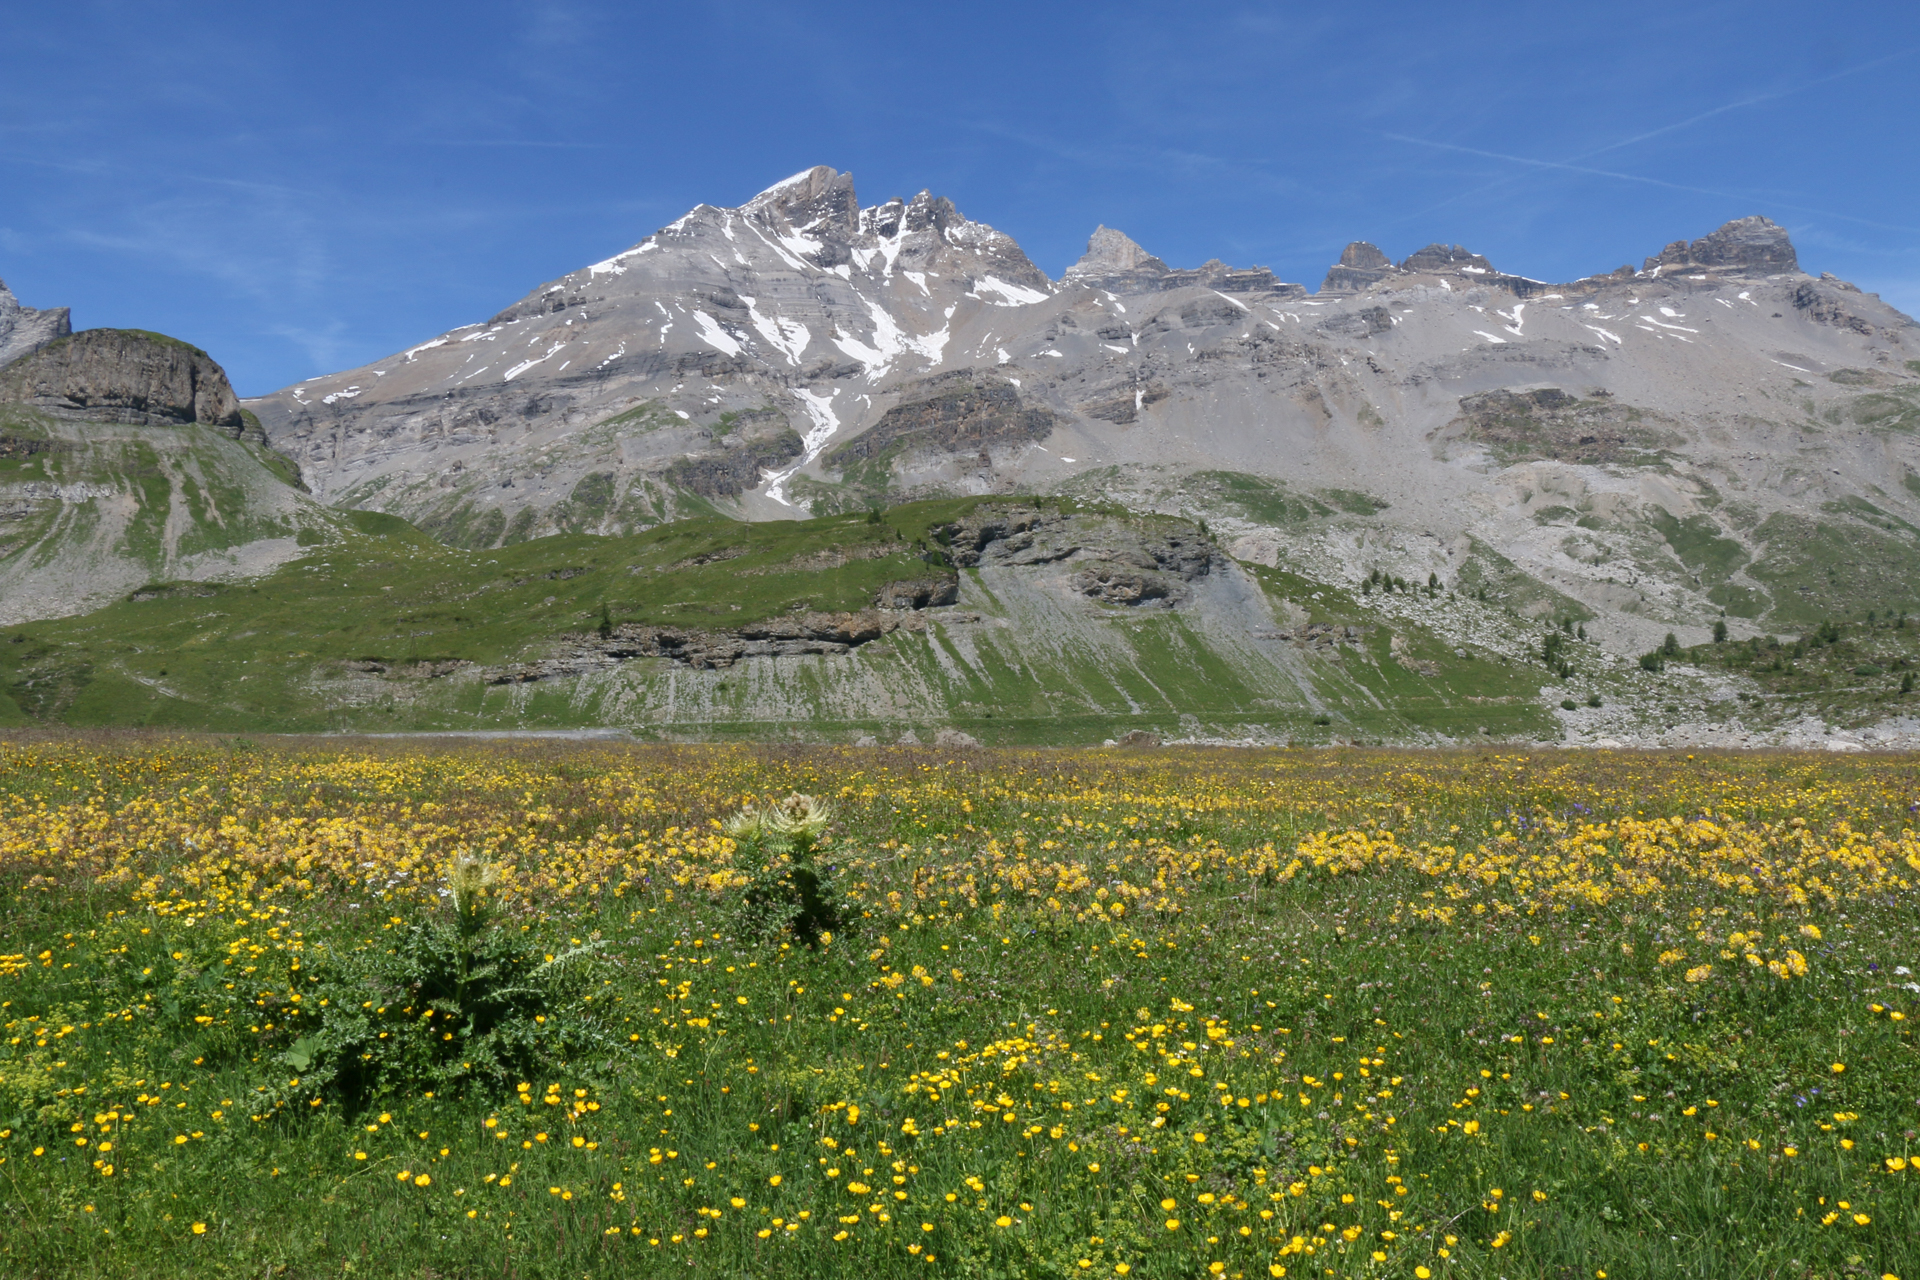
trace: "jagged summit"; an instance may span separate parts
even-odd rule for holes
[[[1369,242],[1355,241],[1346,247],[1337,263],[1330,268],[1321,288],[1322,292],[1357,292],[1385,278],[1393,270],[1393,264],[1383,251]]]
[[[1683,240],[1668,245],[1660,254],[1647,258],[1643,269],[1649,272],[1672,271],[1690,268],[1765,274],[1799,271],[1797,255],[1786,230],[1764,217],[1755,215],[1730,221],[1711,234],[1689,243]]]
[[[0,369],[21,358],[72,332],[69,308],[36,309],[24,306],[7,287],[4,280],[0,280]]]
[[[1061,283],[1096,288],[1122,295],[1162,291],[1197,286],[1232,293],[1258,293],[1289,297],[1305,295],[1304,287],[1280,282],[1267,267],[1234,268],[1215,258],[1196,269],[1173,269],[1120,231],[1100,225],[1090,237],[1085,255],[1066,270]]]
[[[851,174],[838,172],[827,166],[816,166],[760,193],[740,209],[744,213],[758,213],[769,222],[800,230],[819,230],[851,235],[858,231],[860,212]]]
[[[1105,277],[1139,271],[1163,275],[1169,268],[1164,261],[1152,255],[1122,232],[1100,224],[1090,236],[1086,253],[1066,271],[1064,278]]]
[[[1523,298],[1550,292],[1586,292],[1612,280],[1630,279],[1638,275],[1685,274],[1764,275],[1799,271],[1796,253],[1785,229],[1759,215],[1730,221],[1709,235],[1690,242],[1682,240],[1669,244],[1660,254],[1648,257],[1639,273],[1628,265],[1613,272],[1565,284],[1553,284],[1497,271],[1485,257],[1458,245],[1431,244],[1395,264],[1377,247],[1363,240],[1350,243],[1322,281],[1322,293],[1356,294],[1385,281],[1415,276],[1465,277],[1504,288]]]

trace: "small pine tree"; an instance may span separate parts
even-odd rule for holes
[[[1911,693],[1915,685],[1915,676],[1911,671],[1903,675],[1899,690],[1902,694]]]
[[[1430,571],[1428,582],[1429,589],[1435,589],[1440,585],[1437,573]]]
[[[1668,632],[1665,637],[1660,648],[1660,654],[1664,657],[1674,657],[1680,655],[1681,647],[1674,633]]]
[[[1583,641],[1587,638],[1583,623],[1577,626],[1576,633],[1578,638]]]
[[[609,638],[614,630],[609,607],[604,601],[601,605],[597,628],[598,633],[602,639]]]
[[[1717,645],[1725,643],[1728,637],[1728,628],[1724,619],[1715,620],[1713,631],[1713,642]]]

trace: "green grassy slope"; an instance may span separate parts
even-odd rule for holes
[[[251,582],[151,584],[92,614],[0,631],[0,690],[17,710],[3,716],[76,725],[164,725],[232,729],[436,729],[618,725],[660,737],[892,736],[952,724],[993,742],[1088,742],[1140,727],[1168,734],[1299,736],[1537,733],[1549,727],[1537,704],[1538,675],[1462,660],[1413,627],[1394,656],[1383,633],[1335,658],[1276,640],[1276,599],[1310,597],[1316,585],[1272,570],[1221,571],[1246,592],[1169,611],[1105,607],[1034,587],[1021,570],[965,570],[960,608],[842,656],[749,661],[727,670],[695,670],[660,659],[636,659],[599,674],[520,685],[490,684],[485,669],[541,656],[562,636],[590,632],[601,620],[722,629],[806,610],[860,610],[884,583],[935,573],[942,556],[932,530],[983,500],[913,503],[883,513],[753,525],[707,516],[624,538],[559,536],[479,552],[447,548],[392,516],[347,512],[335,539]],[[1337,624],[1360,615],[1338,592],[1322,591],[1312,616]]]

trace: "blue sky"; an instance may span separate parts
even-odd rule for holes
[[[71,3],[9,7],[0,54],[0,275],[29,306],[71,305],[76,326],[157,328],[209,349],[246,395],[373,359],[500,309],[540,283],[628,246],[699,202],[730,205],[815,162],[853,171],[864,204],[928,188],[1015,237],[1055,277],[1104,221],[1179,267],[1216,257],[1315,285],[1347,240],[1370,239],[1398,258],[1433,240],[1468,245],[1504,269],[1555,280],[1611,269],[1752,212],[1789,226],[1806,269],[1848,277],[1913,314],[1920,299],[1920,6],[1892,1],[1554,3],[1020,4],[598,3]]]

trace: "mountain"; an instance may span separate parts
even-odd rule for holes
[[[862,209],[849,176],[822,166],[775,185],[736,209],[701,206],[628,250],[540,287],[490,320],[437,336],[368,367],[305,382],[248,405],[323,500],[398,513],[454,544],[483,547],[559,531],[622,533],[705,509],[761,520],[927,496],[1056,491],[1220,519],[1256,555],[1299,558],[1349,586],[1374,568],[1453,579],[1481,547],[1597,620],[1626,649],[1719,617],[1778,627],[1920,599],[1912,530],[1919,522],[1920,333],[1909,318],[1843,281],[1804,273],[1784,229],[1749,217],[1612,271],[1554,285],[1502,270],[1462,246],[1430,245],[1395,262],[1373,244],[1351,244],[1314,293],[1260,268],[1174,268],[1105,226],[1058,282],[1045,277],[1010,238],[927,193]],[[1335,539],[1302,538],[1207,499],[1211,472],[1249,476],[1297,494],[1361,492],[1372,510]]]
[[[260,727],[455,729],[616,724],[654,737],[930,735],[944,728],[998,741],[1089,741],[1134,729],[1195,739],[1443,741],[1484,733],[1537,741],[1920,746],[1913,702],[1920,596],[1920,335],[1911,319],[1846,282],[1805,272],[1784,229],[1753,216],[1594,276],[1553,284],[1510,271],[1461,245],[1433,244],[1399,257],[1355,241],[1313,290],[1259,267],[1174,267],[1114,228],[1097,227],[1082,258],[1053,281],[1008,237],[929,193],[862,208],[848,175],[815,167],[731,209],[703,205],[623,252],[539,287],[501,312],[353,370],[230,407],[185,351],[33,329],[32,353],[0,371],[21,440],[61,437],[64,457],[93,457],[118,430],[244,453],[257,485],[217,517],[167,495],[167,530],[231,529],[263,558],[249,569],[232,550],[207,595],[166,581],[212,573],[174,550],[124,568],[128,536],[87,534],[108,603],[89,575],[42,575],[10,619],[52,618],[0,647],[0,686],[28,718]],[[112,503],[63,489],[0,569],[79,556],[58,530],[91,531]],[[95,483],[130,495],[147,471],[119,444]]]

